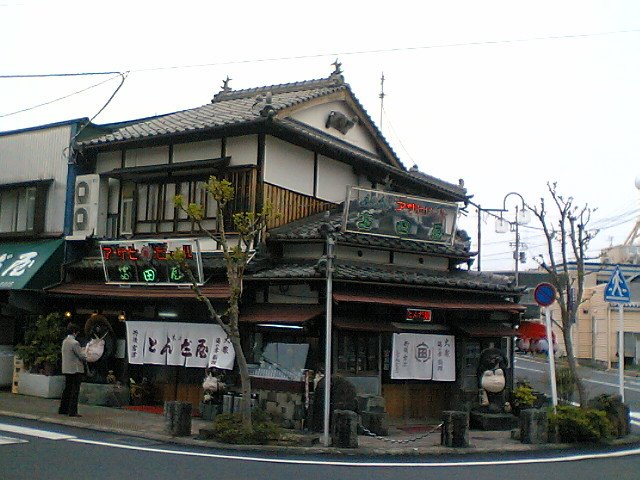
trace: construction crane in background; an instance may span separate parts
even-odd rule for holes
[[[603,249],[600,256],[602,263],[613,264],[618,264],[622,263],[631,264],[640,264],[640,217],[639,215],[633,228],[625,240],[623,244]],[[638,190],[640,190],[640,175],[635,178],[635,185]]]

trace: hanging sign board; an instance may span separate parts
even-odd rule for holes
[[[163,286],[170,285],[179,286],[191,285],[187,274],[183,272],[178,264],[169,258],[170,253],[176,250],[183,250],[186,262],[199,285],[203,285],[203,277],[202,260],[198,239],[175,239],[173,240],[148,240],[106,241],[100,242],[100,248],[105,278],[107,284],[150,285]]]
[[[445,202],[393,193],[359,188],[352,186],[348,188],[343,220],[342,231],[356,233],[449,245],[453,245],[458,208],[456,203]]]
[[[145,364],[179,366],[202,368],[212,367],[230,370],[234,368],[235,352],[230,340],[221,327],[213,324],[199,324],[176,322],[136,321],[126,321],[127,335],[128,358],[130,364]]]
[[[406,321],[410,321],[431,322],[432,318],[432,314],[431,310],[425,309],[411,308],[407,308],[406,313]]]
[[[455,337],[450,335],[402,333],[393,335],[393,340],[391,374],[391,379],[410,379],[444,381],[455,381]]]

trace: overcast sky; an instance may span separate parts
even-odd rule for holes
[[[336,58],[342,63],[345,78],[376,123],[380,124],[380,75],[385,75],[382,130],[407,168],[416,163],[422,171],[456,184],[461,177],[474,202],[485,208],[501,208],[506,194],[515,190],[533,205],[545,192],[547,181],[558,181],[560,192],[598,209],[591,224],[602,228],[589,253],[596,257],[601,247],[622,242],[634,225],[640,211],[639,194],[633,183],[640,169],[640,1],[568,1],[427,1],[415,2],[277,1],[175,2],[117,1],[100,2],[0,0],[0,75],[90,72],[130,72],[118,93],[94,122],[105,123],[193,108],[209,102],[228,74],[235,89],[327,77]],[[0,80],[0,131],[4,131],[81,117],[94,117],[121,83],[118,75],[96,76]],[[513,269],[510,247],[514,234],[495,235],[492,218],[483,223],[483,270]],[[531,257],[543,251],[543,238],[538,230],[524,228],[522,236]],[[472,207],[459,224],[470,233],[476,250],[477,212]],[[508,218],[514,218],[517,196],[507,197]],[[30,108],[85,89],[89,90],[38,108]],[[530,260],[522,268],[533,268],[536,263]]]

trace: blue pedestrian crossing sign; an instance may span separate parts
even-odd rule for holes
[[[616,266],[615,270],[611,276],[605,288],[604,293],[605,302],[630,303],[630,291],[619,266]]]

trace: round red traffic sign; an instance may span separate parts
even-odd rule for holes
[[[543,306],[548,306],[554,303],[556,298],[556,290],[554,286],[549,283],[544,282],[537,285],[534,291],[534,299],[538,305]]]

